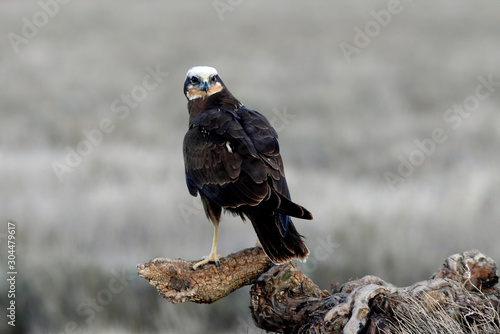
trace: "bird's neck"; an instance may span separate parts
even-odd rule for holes
[[[225,88],[219,92],[205,98],[200,98],[188,101],[188,111],[190,116],[189,121],[190,122],[201,113],[206,110],[214,109],[218,108],[225,109],[233,111],[237,110],[242,104]]]

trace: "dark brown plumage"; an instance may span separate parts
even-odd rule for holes
[[[274,263],[284,263],[293,258],[305,259],[309,252],[304,242],[291,221],[290,216],[305,219],[312,219],[312,214],[303,207],[292,202],[285,177],[283,163],[279,151],[278,134],[263,115],[242,105],[229,91],[213,68],[209,67],[194,67],[188,73],[184,87],[184,93],[188,99],[189,129],[184,138],[184,153],[186,180],[189,191],[195,197],[199,192],[207,217],[214,223],[215,229],[213,250],[208,259],[199,263],[195,267],[211,261],[216,262],[218,258],[216,254],[217,232],[222,208],[234,214],[240,215],[242,219],[248,218],[252,223],[263,249]]]

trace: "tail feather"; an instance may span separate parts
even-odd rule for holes
[[[312,220],[313,216],[311,212],[310,212],[305,208],[293,202],[289,199],[285,197],[280,194],[278,194],[280,201],[279,206],[276,210],[276,212],[303,219]]]
[[[276,264],[281,264],[289,261],[294,258],[297,258],[303,261],[306,259],[309,252],[301,236],[295,228],[291,220],[288,223],[288,228],[284,237],[280,231],[280,219],[278,214],[273,214],[269,215],[252,213],[247,215],[251,222],[262,246],[267,256]]]

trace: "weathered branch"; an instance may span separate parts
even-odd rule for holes
[[[181,260],[157,259],[138,267],[140,275],[148,280],[165,298],[174,303],[189,301],[209,303],[222,298],[240,287],[255,282],[251,289],[251,310],[255,325],[267,331],[285,333],[480,333],[500,333],[500,290],[494,286],[498,283],[499,272],[493,260],[474,250],[451,256],[445,262],[443,267],[428,280],[419,282],[407,287],[399,288],[374,276],[367,276],[344,284],[337,290],[330,292],[322,290],[291,263],[278,266],[272,265],[260,248],[249,248],[220,260],[220,269],[211,264],[195,270],[190,269],[194,263]]]
[[[192,267],[197,261],[190,262],[179,259],[168,259],[156,258],[145,264],[137,266],[138,274],[148,280],[150,284],[156,287],[159,293],[172,303],[179,303],[189,301],[197,303],[211,303],[226,296],[237,289],[252,283],[271,266],[271,262],[261,248],[253,247],[230,255],[219,260],[220,266],[218,267],[213,263],[207,264],[193,271]]]
[[[366,276],[360,279],[346,283],[337,291],[330,293],[322,291],[298,270],[293,263],[273,267],[260,277],[251,289],[253,319],[257,326],[268,331],[286,333],[359,333],[362,329],[362,333],[462,333],[462,328],[473,327],[481,333],[500,333],[499,319],[500,291],[493,286],[498,282],[498,270],[494,262],[477,251],[470,251],[454,255],[447,259],[443,268],[430,280],[418,282],[409,287],[399,288],[374,276]]]

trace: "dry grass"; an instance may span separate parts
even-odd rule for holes
[[[432,295],[425,293],[420,296],[416,297],[409,294],[398,296],[398,303],[402,303],[394,309],[393,322],[389,323],[389,327],[390,333],[413,334],[483,334],[488,333],[495,334],[500,333],[500,318],[498,306],[493,306],[492,302],[482,300],[481,303],[478,303],[477,293],[470,292],[463,288],[460,292],[465,297],[460,300],[450,303],[435,299]]]

